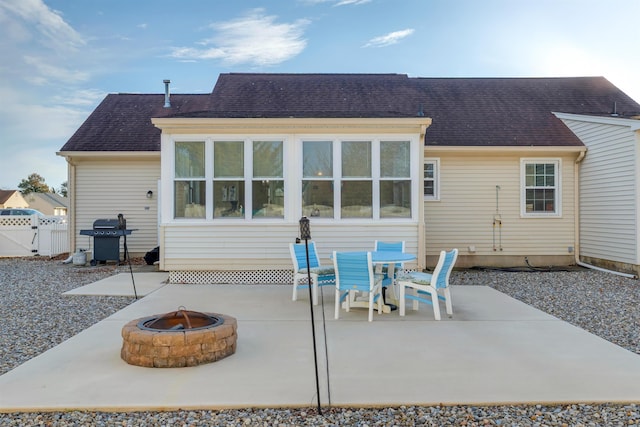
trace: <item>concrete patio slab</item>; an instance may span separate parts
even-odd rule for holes
[[[279,285],[166,285],[72,338],[0,377],[0,393],[0,411],[61,410],[123,410],[216,409],[240,407],[305,407],[317,405],[309,303],[305,297],[292,303],[290,286]],[[591,402],[640,402],[640,356],[485,286],[453,286],[454,317],[435,321],[430,306],[423,306],[418,312],[409,309],[403,319],[396,312],[374,316],[374,322],[368,323],[365,310],[340,311],[340,320],[333,319],[333,290],[321,287],[324,304],[314,307],[318,353],[321,404],[336,406],[373,406],[392,405],[556,403]],[[225,313],[238,319],[237,353],[217,362],[188,368],[159,369],[131,366],[120,359],[121,327],[130,320],[176,310],[180,305],[190,310]]]
[[[86,285],[66,292],[63,295],[96,295],[119,296],[128,296],[133,297],[136,293],[140,297],[155,291],[165,285],[168,279],[168,273],[160,272],[146,272],[142,273],[134,273],[133,276],[129,273],[121,273]]]

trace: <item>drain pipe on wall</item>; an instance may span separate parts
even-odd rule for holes
[[[575,209],[574,222],[574,233],[575,237],[574,250],[574,257],[576,265],[587,268],[628,278],[637,279],[639,278],[636,274],[632,274],[620,272],[599,267],[585,263],[580,260],[580,229],[579,224],[580,220],[579,197],[579,165],[584,158],[587,150],[580,152],[574,164],[574,203]]]

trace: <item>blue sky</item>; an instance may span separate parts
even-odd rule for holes
[[[65,160],[55,154],[107,93],[164,93],[163,79],[171,79],[172,93],[210,93],[220,72],[352,73],[404,73],[414,77],[507,77],[604,76],[640,103],[639,0],[181,0],[0,0],[0,189],[16,189],[21,180],[36,171],[56,190],[67,178]]]

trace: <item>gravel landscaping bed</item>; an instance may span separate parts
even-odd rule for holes
[[[320,417],[314,409],[254,409],[209,411],[125,412],[91,412],[79,411],[0,414],[0,426],[323,426],[482,426],[487,425],[510,426],[640,426],[640,403],[630,404],[528,405],[478,406],[408,406],[384,408],[327,408]],[[35,258],[0,258],[0,317],[2,324],[0,335],[0,374],[3,374],[103,319],[134,301],[131,297],[82,296],[62,295],[62,293],[120,272],[128,272],[128,266],[109,265],[85,268],[62,264],[59,259]],[[453,285],[487,285],[640,355],[640,281],[592,270],[572,269],[570,271],[526,271],[474,270],[454,271],[451,280]]]

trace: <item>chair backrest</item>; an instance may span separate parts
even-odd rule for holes
[[[336,279],[336,287],[340,290],[346,290],[350,289],[354,290],[367,291],[373,289],[374,283],[374,279],[373,270],[370,252],[339,252],[333,251],[333,257]]]
[[[387,242],[375,240],[375,246],[374,246],[376,251],[384,251],[401,252],[405,252],[405,241],[393,242]]]
[[[290,243],[290,252],[292,260],[294,267],[294,272],[297,272],[303,269],[307,268],[306,243]],[[320,266],[319,260],[316,249],[315,242],[308,242],[309,254],[309,260],[310,268],[312,268]]]
[[[433,276],[436,280],[432,279],[432,285],[438,288],[446,288],[449,284],[449,278],[452,270],[457,259],[458,253],[458,249],[455,248],[450,251],[441,251],[439,259],[437,264],[433,272]]]

